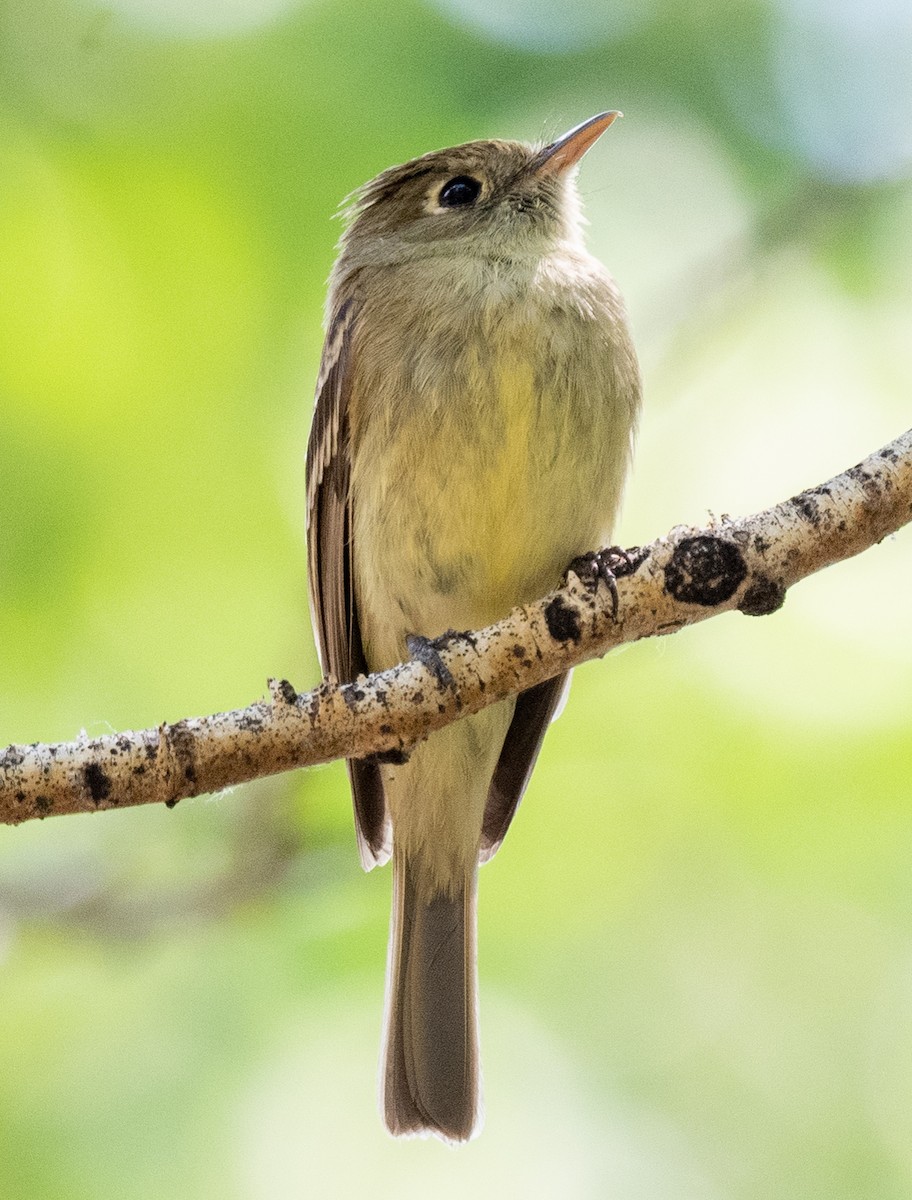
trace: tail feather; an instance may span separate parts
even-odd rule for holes
[[[475,940],[475,868],[450,892],[426,893],[418,865],[397,852],[394,856],[394,899],[390,949],[383,1100],[385,1119],[391,1134],[405,1136],[429,1132],[448,1140],[465,1141],[474,1133],[479,1115],[479,1064],[477,1025]]]

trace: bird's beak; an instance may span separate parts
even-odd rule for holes
[[[577,164],[586,152],[594,143],[622,113],[615,110],[599,114],[583,122],[544,148],[539,154],[533,169],[534,173],[540,175],[556,175],[562,173]]]

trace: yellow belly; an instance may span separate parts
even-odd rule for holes
[[[548,581],[560,567],[554,563],[554,539],[546,531],[558,499],[554,467],[559,459],[557,414],[548,399],[534,395],[532,366],[511,355],[502,357],[494,371],[478,372],[475,411],[453,413],[451,420],[444,420],[438,451],[413,464],[413,483],[423,497],[420,537],[433,546],[433,573],[445,594],[461,594],[475,620],[493,620]]]
[[[354,554],[359,613],[369,664],[380,668],[401,659],[406,632],[435,636],[448,628],[470,628],[489,623],[554,586],[573,556],[598,546],[608,534],[619,492],[619,480],[610,478],[610,446],[620,431],[610,429],[609,410],[594,409],[589,425],[570,418],[562,397],[537,392],[533,364],[517,353],[501,353],[496,362],[472,370],[468,395],[425,398],[412,423],[359,473],[354,512]]]

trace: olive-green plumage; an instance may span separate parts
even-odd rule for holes
[[[576,163],[615,114],[603,114],[545,148],[490,140],[438,151],[386,172],[359,191],[331,280],[326,344],[308,456],[309,554],[314,621],[324,669],[341,680],[390,666],[407,657],[406,637],[484,626],[555,586],[572,558],[608,543],[628,466],[640,397],[639,374],[621,299],[609,275],[584,249],[573,175]],[[383,1104],[393,1134],[431,1133],[456,1142],[472,1136],[480,1116],[475,967],[476,866],[493,854],[507,830],[566,682],[560,678],[432,734],[402,765],[350,762],[361,857],[366,867],[393,857],[395,882],[388,985]]]

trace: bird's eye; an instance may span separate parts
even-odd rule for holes
[[[440,191],[438,201],[441,207],[458,207],[470,205],[476,200],[481,191],[481,182],[469,176],[458,176],[447,182]]]

